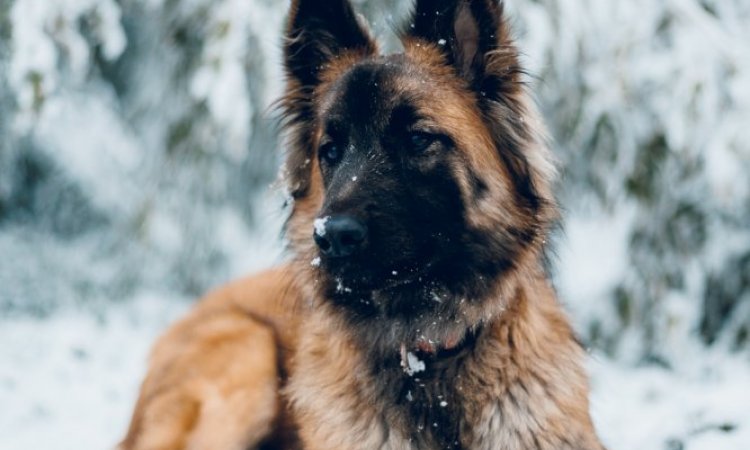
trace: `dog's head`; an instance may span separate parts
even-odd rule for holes
[[[495,0],[417,0],[414,13],[402,30],[403,54],[382,55],[347,0],[294,0],[284,45],[288,84],[284,104],[291,145],[286,166],[288,185],[295,202],[287,233],[299,267],[313,273],[321,295],[360,318],[387,317],[412,323],[419,318],[429,322],[436,318],[472,323],[502,305],[486,300],[502,278],[525,264],[535,263],[555,210],[549,186],[552,168],[523,84],[523,74],[500,7]]]

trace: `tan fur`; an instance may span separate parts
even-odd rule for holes
[[[281,362],[295,345],[295,291],[291,290],[288,274],[280,269],[233,283],[207,296],[182,320],[173,326],[157,343],[152,352],[149,372],[143,384],[127,436],[121,445],[121,449],[251,449],[275,430],[282,406],[279,396]]]
[[[326,305],[305,302],[288,265],[230,285],[206,297],[187,317],[173,326],[156,345],[128,435],[121,445],[122,450],[169,449],[249,449],[273,434],[282,417],[292,417],[306,449],[413,449],[399,431],[388,427],[390,411],[370,401],[371,387],[362,357],[344,325]],[[466,449],[494,449],[497,442],[504,442],[507,449],[573,449],[572,441],[590,449],[600,449],[588,413],[587,380],[580,366],[585,355],[571,337],[571,330],[549,286],[540,276],[517,280],[515,300],[492,322],[490,335],[478,343],[477,358],[464,366],[456,382],[475,407],[467,411]],[[285,391],[279,391],[280,363],[291,372]]]
[[[492,322],[490,335],[480,343],[476,351],[480,356],[463,366],[456,381],[473,406],[467,413],[469,429],[465,430],[464,449],[600,449],[588,413],[586,377],[580,366],[584,355],[580,347],[570,339],[571,331],[550,288],[542,279],[524,280],[513,306]],[[363,372],[365,364],[345,328],[326,307],[320,306],[302,328],[299,353],[292,366],[294,374],[288,389],[306,449],[417,449],[397,430],[389,428],[390,411],[371,401],[375,392],[369,379]]]

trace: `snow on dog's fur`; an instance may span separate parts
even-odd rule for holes
[[[441,448],[492,449],[601,449],[589,418],[587,379],[581,367],[582,353],[547,278],[542,259],[547,233],[557,214],[551,187],[554,171],[539,123],[523,83],[523,73],[500,6],[493,0],[419,0],[401,35],[405,53],[382,56],[347,0],[297,0],[292,3],[285,44],[288,85],[282,104],[290,137],[285,179],[294,200],[286,229],[292,257],[287,265],[233,284],[208,297],[159,341],[123,449],[188,448],[424,449]]]

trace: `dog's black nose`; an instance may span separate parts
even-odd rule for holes
[[[364,246],[367,235],[367,228],[365,224],[358,220],[350,216],[327,216],[327,217],[316,219],[315,224],[314,239],[321,252],[325,255],[331,257],[344,257],[349,256]]]

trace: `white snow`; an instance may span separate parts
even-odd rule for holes
[[[247,151],[247,141],[253,130],[250,126],[254,106],[251,102],[240,100],[249,98],[246,71],[249,63],[247,55],[258,56],[258,50],[253,47],[255,35],[253,17],[261,15],[267,22],[262,27],[274,28],[281,18],[268,15],[267,6],[244,0],[227,0],[218,2],[211,15],[207,25],[216,31],[210,34],[204,46],[202,58],[206,63],[194,74],[191,86],[191,93],[195,99],[206,102],[213,118],[218,122],[226,126],[227,147],[230,156],[241,162]],[[261,99],[261,106],[268,103],[271,99]]]
[[[406,352],[406,362],[402,361],[404,372],[411,376],[422,371],[426,370],[426,366],[424,362],[411,352]]]
[[[66,450],[98,450],[112,448],[124,435],[140,382],[145,372],[147,354],[154,340],[167,325],[186,310],[189,305],[184,299],[175,299],[163,294],[142,294],[130,303],[114,306],[101,316],[85,311],[67,311],[48,320],[3,318],[0,322],[0,340],[3,344],[0,354],[0,440],[0,448],[11,450],[42,448]]]
[[[342,280],[341,279],[337,279],[336,292],[341,293],[351,293],[352,289],[344,285]]]
[[[12,53],[9,74],[10,85],[16,92],[21,111],[31,114],[39,97],[48,97],[59,87],[58,59],[64,54],[68,61],[69,76],[76,82],[83,82],[87,74],[90,55],[88,45],[78,26],[78,20],[83,16],[88,15],[96,18],[94,30],[95,38],[101,45],[103,56],[112,61],[124,51],[126,44],[125,34],[120,23],[120,8],[114,0],[62,0],[51,2],[44,0],[16,0],[11,9],[11,21],[13,25]],[[26,114],[18,118],[28,125],[31,118]]]
[[[314,228],[315,232],[318,236],[323,237],[326,235],[326,224],[330,218],[330,216],[326,216],[322,218],[316,218],[313,223]]]
[[[745,450],[750,440],[750,365],[745,357],[694,350],[687,358],[691,361],[682,367],[671,370],[654,367],[634,368],[596,355],[591,358],[589,366],[592,378],[591,410],[596,427],[608,448],[628,450],[678,448],[689,450]]]

